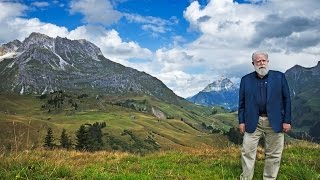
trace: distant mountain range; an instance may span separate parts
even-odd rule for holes
[[[22,42],[17,40],[4,44],[0,47],[0,92],[13,92],[23,94],[42,94],[57,90],[69,91],[70,92],[96,94],[123,95],[147,95],[168,102],[175,103],[183,99],[176,95],[166,85],[156,78],[144,72],[141,72],[114,62],[104,57],[99,48],[92,43],[86,40],[73,40],[59,37],[53,38],[43,34],[37,33],[33,33]]]
[[[220,77],[220,78],[207,85],[204,89],[195,95],[191,97],[187,98],[187,100],[196,104],[204,105],[207,106],[222,106],[230,110],[236,110],[238,105],[238,87],[229,79],[225,77]]]

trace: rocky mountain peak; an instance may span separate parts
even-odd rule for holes
[[[11,92],[23,94],[42,94],[58,90],[77,93],[95,94],[124,95],[130,94],[137,95],[146,95],[155,97],[169,102],[176,103],[183,99],[176,95],[159,80],[147,74],[111,61],[104,57],[100,49],[92,43],[86,40],[73,40],[59,37],[53,38],[43,34],[37,33],[33,33],[22,42],[14,41],[0,47],[5,50],[11,43],[10,48],[16,55],[8,57],[8,50],[4,51],[4,55],[0,57],[0,92]]]
[[[15,62],[25,62],[34,59],[41,61],[45,60],[49,65],[55,69],[64,69],[66,65],[71,65],[79,63],[88,63],[94,64],[93,60],[94,61],[100,61],[99,56],[103,56],[101,50],[97,46],[90,42],[84,39],[80,40],[72,40],[65,38],[59,37],[53,38],[48,36],[44,34],[32,32],[23,42],[16,40],[8,43],[0,47],[0,61],[6,58],[12,58],[16,56],[22,56]],[[77,54],[77,56],[73,55]]]
[[[29,49],[31,49],[31,47],[44,47],[48,49],[54,50],[54,38],[48,36],[40,33],[37,33],[33,32],[23,41],[21,46],[19,47],[18,51],[21,52],[25,51]]]
[[[222,76],[206,86],[204,89],[195,95],[191,97],[187,98],[187,100],[194,103],[203,105],[208,106],[222,106],[230,110],[235,110],[237,107],[238,93],[238,89],[236,85],[229,79],[223,76]]]
[[[235,89],[235,86],[233,82],[229,79],[223,76],[218,79],[207,85],[202,92],[210,92],[214,91],[217,92],[222,91],[226,91],[230,90]]]
[[[4,44],[0,47],[0,56],[2,56],[8,53],[12,53],[16,52],[18,48],[19,48],[22,43],[18,40],[14,40],[14,41]]]
[[[25,38],[28,39],[32,38],[36,39],[41,38],[39,39],[44,38],[52,38],[50,36],[40,33],[36,32],[32,32],[29,36],[30,37]]]

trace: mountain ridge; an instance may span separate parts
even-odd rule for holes
[[[104,57],[100,49],[92,43],[84,39],[78,40],[73,40],[59,37],[53,38],[43,34],[37,33],[32,33],[22,42],[16,40],[0,46],[0,51],[3,58],[7,53],[12,53],[0,61],[0,76],[3,80],[0,84],[0,91],[24,94],[28,93],[35,94],[41,94],[52,91],[61,90],[83,93],[103,94],[124,95],[129,93],[134,94],[153,96],[166,101],[176,103],[184,99],[177,95],[162,82],[158,79],[146,73],[122,65],[112,61]]]
[[[319,96],[320,90],[319,86],[320,82],[320,61],[318,61],[317,65],[312,67],[304,67],[296,65],[286,71],[285,74],[289,85],[292,104],[292,122],[294,129],[292,135],[299,138],[306,138],[307,135],[309,138],[314,140],[320,142],[320,134],[318,128],[320,124],[319,115],[320,117],[320,98]]]
[[[238,89],[234,83],[229,79],[223,76],[215,80],[204,88],[204,89],[193,96],[187,98],[187,100],[196,104],[198,104],[208,106],[221,106],[226,108],[230,110],[235,110],[237,107],[238,93]]]

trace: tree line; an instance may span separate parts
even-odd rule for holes
[[[144,153],[159,150],[161,146],[153,139],[152,135],[148,135],[144,140],[136,136],[132,131],[124,129],[120,136],[126,136],[131,140],[127,141],[123,140],[120,138],[107,133],[103,133],[102,129],[106,127],[106,122],[96,122],[92,124],[82,124],[79,128],[75,133],[75,143],[73,143],[71,138],[67,133],[66,129],[63,129],[61,134],[59,140],[60,145],[55,144],[55,140],[52,129],[48,127],[47,133],[44,139],[43,147],[49,150],[54,148],[73,149],[81,151],[87,151],[91,152],[103,150],[111,150],[128,151],[134,153]]]

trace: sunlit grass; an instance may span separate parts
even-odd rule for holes
[[[241,172],[240,155],[240,148],[237,146],[232,146],[225,148],[215,148],[207,146],[196,148],[185,147],[167,151],[161,151],[144,155],[131,154],[124,152],[107,152],[105,151],[92,153],[84,152],[57,150],[50,151],[38,150],[10,153],[3,152],[0,156],[0,177],[4,179],[103,179],[238,179]],[[284,153],[278,179],[320,179],[320,146],[315,144],[307,143],[300,143],[293,145],[289,145],[285,147]],[[264,159],[262,158],[256,160],[255,175],[255,179],[261,179],[263,169]]]

